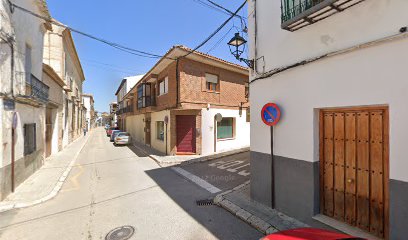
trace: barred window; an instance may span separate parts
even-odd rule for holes
[[[25,124],[24,127],[24,155],[28,155],[36,151],[36,124],[34,123],[30,124]]]

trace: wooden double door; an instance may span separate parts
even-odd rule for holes
[[[389,166],[388,147],[388,109],[384,107],[356,108],[321,110],[320,115],[320,192],[321,211],[323,214],[364,230],[380,238],[387,236],[388,228],[388,171]]]

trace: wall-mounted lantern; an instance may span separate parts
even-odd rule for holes
[[[250,67],[252,70],[254,66],[254,61],[249,59],[241,58],[242,53],[245,51],[245,44],[248,42],[242,37],[241,37],[239,33],[235,33],[234,37],[228,42],[229,48],[232,55],[238,60],[246,63],[248,67]]]

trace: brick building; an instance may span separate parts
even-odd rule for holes
[[[184,154],[209,154],[249,146],[249,119],[247,115],[248,104],[247,95],[248,69],[203,53],[197,52],[192,53],[185,57],[182,57],[192,50],[183,46],[175,46],[169,50],[143,78],[123,97],[123,108],[128,111],[120,111],[122,119],[125,119],[122,129],[128,131],[132,136],[134,140],[140,142],[169,155]],[[218,112],[223,116],[220,122],[215,121],[215,116]]]

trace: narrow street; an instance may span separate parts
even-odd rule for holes
[[[170,168],[161,168],[152,160],[135,149],[127,147],[114,147],[105,134],[103,128],[98,128],[91,132],[88,140],[61,191],[56,197],[42,204],[23,209],[10,211],[0,214],[0,239],[12,240],[17,239],[57,239],[61,240],[70,239],[76,240],[87,239],[105,239],[106,234],[113,229],[125,225],[131,225],[136,229],[132,239],[258,239],[263,236],[256,230],[232,215],[225,210],[216,206],[196,206],[196,200],[209,198],[212,194],[182,177]]]

